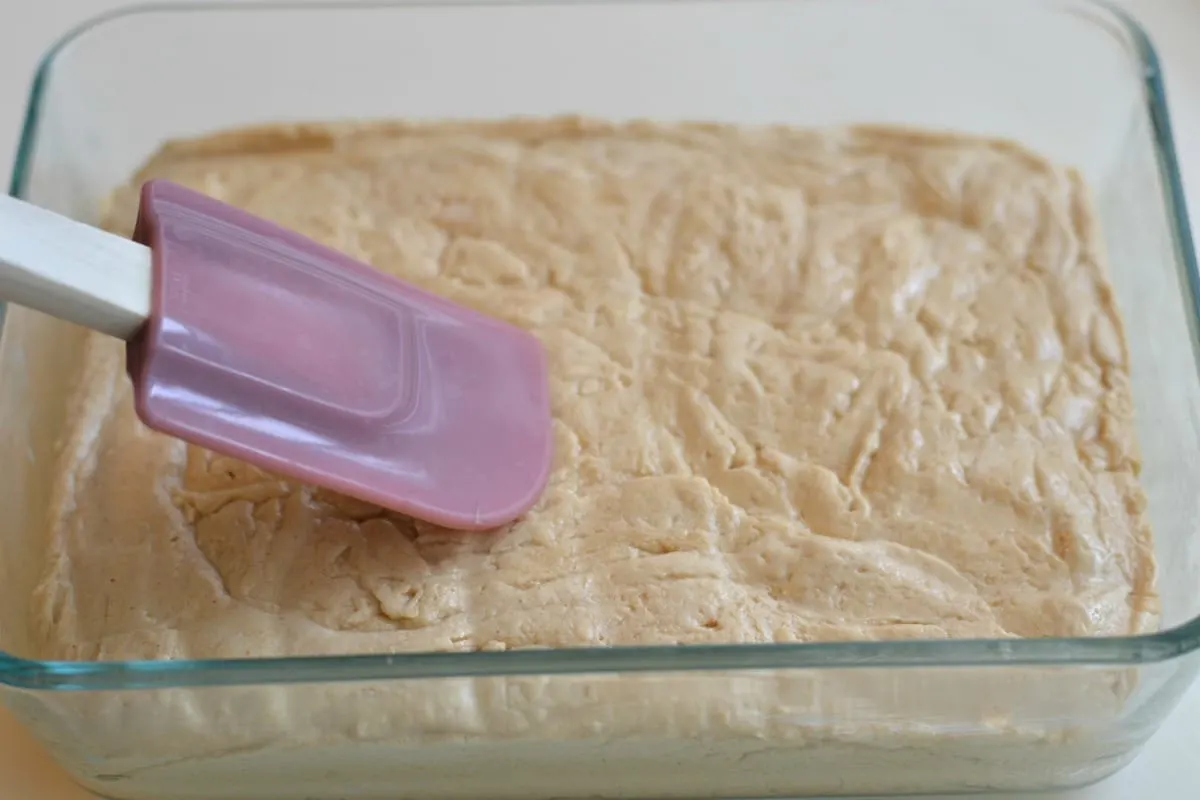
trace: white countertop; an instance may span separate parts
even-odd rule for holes
[[[1158,45],[1163,62],[1194,229],[1200,230],[1200,0],[1117,0],[1141,18]],[[93,15],[126,4],[120,0],[41,0],[29,3],[13,3],[0,10],[0,179],[7,183],[30,78],[39,58],[54,39],[69,27]],[[1200,682],[1196,684],[1136,761],[1114,777],[1096,786],[1065,793],[1036,795],[1044,800],[1125,800],[1142,797],[1176,800],[1200,797],[1200,761],[1194,744],[1200,741]],[[39,800],[91,800],[91,796],[74,787],[38,746],[0,708],[0,800],[27,798]]]

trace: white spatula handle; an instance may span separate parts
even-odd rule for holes
[[[21,305],[126,340],[138,330],[150,313],[152,278],[151,251],[147,247],[6,195],[0,195],[0,301]]]

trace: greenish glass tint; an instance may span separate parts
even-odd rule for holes
[[[56,662],[40,661],[27,620],[47,510],[55,431],[80,354],[80,332],[23,309],[9,309],[0,340],[0,455],[8,473],[0,489],[0,685],[5,701],[82,784],[118,800],[452,797],[784,796],[1047,789],[1093,782],[1128,762],[1169,712],[1200,668],[1200,384],[1195,363],[1200,287],[1158,58],[1144,31],[1121,10],[1087,0],[1052,3],[973,0],[681,0],[560,2],[150,6],[121,11],[79,26],[50,50],[34,79],[9,193],[80,219],[94,221],[105,195],[167,139],[252,123],[339,118],[495,116],[576,112],[593,115],[819,124],[862,120],[945,127],[1015,138],[1081,170],[1093,185],[1129,337],[1151,515],[1157,532],[1164,629],[1151,635],[1108,638],[858,642],[337,656],[206,661]],[[444,717],[388,713],[379,698],[411,694],[446,710]],[[327,736],[296,732],[298,719],[313,721]],[[640,718],[631,708],[664,707],[661,718]]]

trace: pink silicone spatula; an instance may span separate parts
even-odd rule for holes
[[[545,355],[537,339],[525,331],[402,282],[305,237],[165,180],[145,183],[132,242],[7,196],[0,197],[0,298],[124,339],[137,412],[146,426],[288,476],[444,526],[478,531],[502,525],[527,512],[545,487],[551,464],[552,436]]]

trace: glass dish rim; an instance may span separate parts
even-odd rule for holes
[[[0,684],[21,690],[92,691],[300,683],[628,672],[732,671],[794,669],[953,667],[1122,667],[1167,661],[1200,649],[1200,615],[1173,628],[1146,634],[1110,637],[827,642],[537,649],[502,652],[438,652],[227,659],[79,662],[24,659],[0,651]],[[599,0],[361,0],[348,2],[193,2],[137,3],[99,14],[69,29],[44,54],[31,81],[8,193],[22,198],[27,188],[49,74],[59,53],[79,38],[111,22],[135,16],[254,12],[359,11],[418,8],[594,5]],[[1145,107],[1153,128],[1156,156],[1177,264],[1185,272],[1191,325],[1200,324],[1200,276],[1171,127],[1158,53],[1142,25],[1128,12],[1105,0],[1070,0],[1077,5],[1090,6],[1108,21],[1116,23],[1134,46],[1141,66]],[[603,0],[625,4],[687,5],[695,0]],[[772,0],[781,3],[805,3],[823,0]],[[0,337],[3,333],[4,307],[0,302]]]

